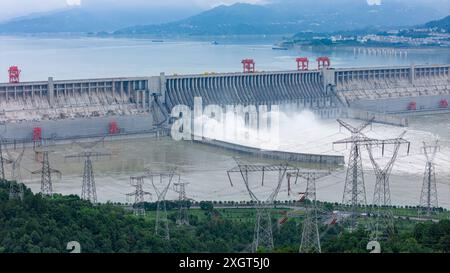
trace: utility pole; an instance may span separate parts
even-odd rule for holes
[[[157,195],[157,208],[155,226],[155,235],[160,237],[166,240],[170,240],[169,221],[167,217],[166,200],[165,200],[167,192],[170,186],[175,175],[175,171],[171,171],[167,173],[151,173],[151,172],[147,175],[151,180],[152,185]],[[157,184],[155,180],[159,180]]]
[[[231,186],[233,186],[232,180],[230,174],[233,173],[239,173],[243,181],[252,201],[255,203],[256,209],[256,219],[254,231],[254,237],[252,245],[252,252],[255,253],[261,247],[270,252],[274,247],[272,228],[272,223],[270,211],[274,204],[274,202],[280,190],[282,182],[288,170],[295,170],[294,168],[290,168],[287,164],[275,165],[250,165],[238,163],[238,166],[227,171],[227,173]],[[249,180],[249,173],[261,173],[261,186],[264,185],[266,173],[270,173],[273,172],[278,173],[278,177],[276,185],[269,196],[265,200],[261,200],[252,190]]]
[[[48,196],[52,197],[53,195],[52,174],[54,173],[61,177],[61,172],[58,170],[53,169],[50,167],[49,156],[49,150],[45,150],[41,152],[43,156],[42,161],[42,167],[40,170],[34,171],[33,170],[32,174],[41,174],[41,194],[44,196]]]
[[[151,193],[143,190],[144,178],[147,176],[140,176],[136,177],[130,177],[130,184],[135,187],[135,191],[131,193],[128,193],[127,196],[129,198],[134,196],[134,200],[133,209],[135,215],[140,216],[145,216],[145,207],[144,209],[145,196],[147,195],[151,196]]]
[[[184,182],[177,181],[179,182],[175,183],[174,184],[174,191],[178,193],[179,195],[178,199],[179,207],[178,217],[176,221],[177,225],[189,225],[188,208],[188,204],[189,200],[186,196],[186,186],[190,183]]]
[[[373,204],[376,205],[377,209],[376,221],[374,231],[374,240],[380,240],[379,236],[383,237],[391,235],[395,233],[394,218],[393,212],[391,206],[391,199],[389,178],[395,162],[397,158],[400,147],[403,144],[408,144],[408,154],[409,152],[410,142],[403,139],[406,132],[405,130],[397,139],[383,140],[383,144],[390,144],[394,145],[394,149],[391,158],[385,166],[386,167],[381,167],[374,158],[373,153],[372,145],[377,144],[377,140],[370,140],[366,145],[374,170],[376,176],[376,180],[373,199]]]
[[[316,200],[316,180],[332,174],[328,171],[298,171],[293,173],[287,173],[288,180],[292,177],[299,178],[306,179],[305,204],[305,214],[301,238],[301,242],[299,250],[300,253],[321,253],[321,248],[317,217],[317,212],[318,210]]]
[[[436,140],[434,144],[428,145],[424,142],[423,150],[426,158],[426,166],[425,168],[419,208],[419,215],[425,214],[428,218],[433,212],[433,209],[438,207],[438,197],[436,181],[435,169],[435,165],[434,161],[438,150],[440,147],[438,140]]]

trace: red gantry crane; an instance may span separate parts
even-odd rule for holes
[[[296,59],[297,65],[297,69],[300,71],[301,70],[305,71],[309,69],[309,62],[308,58],[304,57],[301,57]]]
[[[246,73],[251,73],[255,72],[255,63],[253,59],[245,59],[240,62],[243,64],[243,72]]]
[[[318,62],[318,67],[319,71],[321,69],[329,69],[331,64],[329,57],[319,57],[315,60]]]
[[[20,79],[20,74],[21,72],[17,66],[11,66],[8,71],[9,75],[9,83],[19,83]]]

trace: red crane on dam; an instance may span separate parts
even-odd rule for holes
[[[297,70],[301,71],[305,71],[309,69],[309,61],[307,57],[301,57],[296,59],[297,65]]]
[[[319,71],[321,69],[329,69],[331,65],[331,63],[329,57],[323,56],[324,57],[319,57],[315,60],[318,62],[318,67]]]
[[[408,104],[407,109],[407,110],[412,111],[418,110],[417,109],[417,103],[414,101],[412,101]]]
[[[21,71],[17,66],[11,66],[8,71],[9,75],[9,83],[19,83],[20,79],[20,75]]]
[[[245,59],[240,62],[243,64],[243,72],[246,73],[251,73],[255,72],[255,63],[253,59]]]

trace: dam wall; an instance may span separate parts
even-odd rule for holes
[[[324,117],[333,117],[339,107],[352,108],[383,113],[404,112],[408,101],[415,100],[419,107],[434,109],[440,107],[435,100],[449,99],[450,91],[449,65],[427,65],[422,66],[359,68],[347,68],[301,71],[276,71],[272,72],[200,74],[192,75],[166,75],[162,73],[158,76],[68,80],[55,80],[51,77],[46,81],[37,82],[5,83],[0,84],[0,122],[36,121],[133,115],[148,113],[153,116],[155,126],[167,122],[171,108],[179,103],[193,108],[194,96],[202,97],[204,105],[215,104],[222,105],[290,105],[294,110],[308,109],[320,113]]]
[[[435,65],[433,66],[419,66],[364,69],[366,68],[354,69],[341,69],[336,72],[336,95],[341,102],[349,107],[354,107],[376,112],[389,113],[402,113],[407,112],[409,103],[414,102],[417,110],[442,110],[441,100],[449,101],[450,97],[450,65]]]

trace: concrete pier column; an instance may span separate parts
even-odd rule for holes
[[[411,64],[410,71],[410,83],[413,84],[415,83],[415,65],[413,64]]]
[[[139,90],[135,90],[137,91],[134,91],[135,102],[137,107],[139,108],[140,104],[140,94]]]
[[[146,109],[146,91],[144,90],[141,91],[142,97],[142,108],[145,109]]]
[[[322,72],[323,86],[323,90],[324,94],[326,94],[328,90],[328,86],[334,86],[336,85],[335,72],[334,70],[324,69],[322,69],[321,74]]]
[[[112,97],[115,98],[116,96],[116,85],[115,87],[116,83],[113,79],[111,83],[112,85]]]
[[[166,102],[166,77],[164,72],[161,72],[160,75],[160,86],[161,100],[162,102]]]
[[[54,105],[54,88],[53,77],[49,77],[48,80],[47,94],[50,106]]]
[[[124,83],[122,80],[120,83],[120,94],[122,101],[125,101],[124,90]]]

